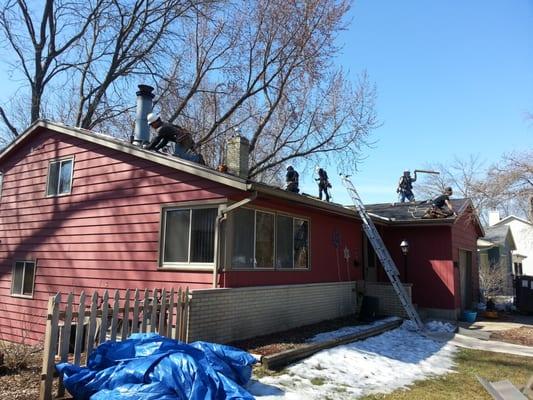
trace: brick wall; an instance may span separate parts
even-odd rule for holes
[[[206,289],[192,291],[189,319],[188,341],[202,340],[225,343],[281,331],[347,315],[355,312],[356,306],[355,282],[343,282],[341,283],[329,283],[238,288]]]
[[[382,315],[390,315],[399,316],[404,318],[408,317],[402,306],[398,297],[391,284],[380,282],[368,282],[358,281],[358,290],[363,292],[366,296],[379,297],[379,313]],[[411,284],[405,284],[404,287],[408,296],[410,302],[411,300]]]

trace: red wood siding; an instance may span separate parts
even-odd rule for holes
[[[73,291],[78,294],[83,290],[141,288],[188,286],[192,288],[211,287],[212,273],[165,271],[157,270],[158,247],[161,205],[183,201],[214,199],[239,195],[236,190],[104,147],[50,131],[41,131],[19,146],[0,166],[4,176],[0,209],[0,308],[3,312],[0,321],[1,339],[34,342],[42,339],[47,299],[52,293]],[[49,160],[74,156],[74,171],[71,195],[56,197],[44,197]],[[33,299],[14,298],[10,295],[12,266],[15,260],[37,260],[34,293]]]
[[[310,223],[310,270],[258,270],[254,271],[242,270],[243,271],[233,270],[225,272],[220,275],[220,286],[225,287],[259,286],[266,285],[295,284],[348,281],[362,279],[361,222],[357,220],[328,214],[300,206],[291,206],[284,202],[274,199],[260,198],[251,205],[268,209],[275,210],[309,219]],[[351,254],[348,264],[344,257],[344,250],[346,246]],[[333,243],[334,234],[339,237],[340,243],[337,249]],[[354,267],[354,258],[358,261],[359,265]]]
[[[459,263],[459,250],[466,250],[472,252],[472,274],[471,278],[472,282],[472,291],[473,301],[475,302],[479,301],[479,273],[477,255],[477,240],[479,236],[474,218],[470,212],[464,212],[453,226],[452,231],[453,261]],[[456,307],[460,307],[461,303],[460,278],[460,272],[458,268],[456,270],[456,284],[457,288]]]
[[[386,245],[399,270],[402,281],[405,281],[404,257],[399,246],[402,240],[407,240],[409,244],[409,252],[407,256],[407,282],[413,284],[412,291],[413,303],[425,308],[455,309],[455,281],[452,257],[452,250],[451,229],[447,226],[420,226],[416,227],[389,227],[385,230],[384,239]]]

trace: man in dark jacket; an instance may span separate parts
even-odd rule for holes
[[[416,181],[417,178],[415,170],[414,177],[410,177],[410,171],[406,170],[400,178],[397,190],[400,196],[400,203],[404,203],[406,199],[411,202],[415,202],[415,198],[411,188],[413,188],[412,183]]]
[[[296,193],[299,193],[299,176],[298,172],[291,166],[287,166],[286,181],[286,190],[289,191]]]
[[[170,141],[175,143],[174,155],[184,159],[204,164],[202,155],[193,152],[194,142],[190,133],[185,129],[173,124],[167,123],[162,121],[159,115],[151,113],[147,117],[148,122],[151,127],[156,130],[157,135],[152,140],[147,149],[150,150],[158,151],[166,146]]]
[[[328,188],[331,188],[331,184],[329,182],[328,176],[326,171],[324,169],[317,167],[316,171],[317,171],[318,176],[319,177],[314,179],[318,182],[319,194],[319,198],[322,200],[323,191],[326,197],[326,201],[329,202],[330,200],[330,196],[328,192]]]

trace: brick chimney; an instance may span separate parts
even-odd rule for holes
[[[498,210],[490,210],[489,213],[489,226],[493,226],[494,225],[500,221],[500,214]]]
[[[228,140],[227,144],[226,161],[229,173],[245,179],[248,177],[249,169],[249,150],[250,144],[248,139],[242,136],[238,135]]]

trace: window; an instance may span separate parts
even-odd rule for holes
[[[35,261],[16,261],[12,271],[12,284],[11,293],[12,295],[25,296],[29,297],[33,296],[34,279],[35,273]]]
[[[277,268],[281,269],[308,268],[309,264],[308,249],[308,231],[309,221],[288,216],[256,210],[240,208],[232,213],[233,230],[229,263],[232,268]]]
[[[214,260],[215,224],[218,208],[181,208],[177,209],[168,209],[164,210],[162,249],[162,264],[172,266],[172,265],[195,264],[212,264]]]
[[[66,160],[51,161],[49,165],[47,185],[46,196],[55,196],[70,193],[72,184],[73,159],[64,159]]]

